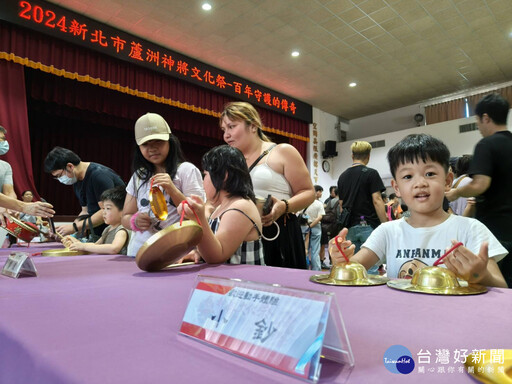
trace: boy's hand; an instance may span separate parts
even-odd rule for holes
[[[72,236],[68,235],[69,236],[66,236],[61,240],[63,244],[66,248],[70,248],[70,246],[74,243],[80,242],[79,240]]]
[[[86,243],[78,242],[74,243],[72,243],[68,248],[71,250],[85,250]]]
[[[460,246],[444,259],[444,262],[447,268],[463,279],[471,283],[477,283],[483,280],[488,274],[487,265],[489,260],[488,255],[488,243],[484,242],[481,246],[479,253],[476,255],[463,246]],[[452,244],[456,244],[456,241],[452,240]]]
[[[333,265],[340,264],[347,261],[341,253],[338,248],[336,244],[336,239],[339,246],[343,251],[346,256],[350,259],[354,255],[355,245],[352,244],[350,240],[346,240],[346,236],[348,232],[348,228],[344,228],[339,232],[338,236],[330,240],[329,243],[328,250],[331,257]]]

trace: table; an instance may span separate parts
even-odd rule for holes
[[[512,347],[511,315],[512,311],[512,290],[495,288],[483,295],[458,297],[422,295],[393,290],[385,286],[371,287],[334,287],[308,282],[311,271],[243,265],[193,265],[157,273],[149,273],[139,270],[132,258],[116,255],[88,255],[69,257],[32,257],[40,276],[15,279],[0,275],[0,383],[205,383],[264,383],[303,382],[209,347],[178,334],[185,308],[198,274],[236,278],[320,291],[335,292],[355,358],[355,366],[351,372],[329,361],[323,367],[320,383],[401,383],[469,383],[474,382],[467,373],[458,371],[461,363],[453,363],[455,349],[504,349]],[[399,375],[388,372],[383,363],[384,352],[395,343],[408,347],[417,365],[410,375]],[[436,363],[436,349],[450,351],[450,364]],[[27,249],[32,253],[58,246],[54,244],[38,244]],[[0,268],[12,250],[0,249]],[[419,364],[419,355],[427,352],[431,353],[430,362]],[[23,246],[15,251],[28,251]],[[424,367],[424,373],[417,371],[420,366]],[[437,372],[444,367],[445,373]]]

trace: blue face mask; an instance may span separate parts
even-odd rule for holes
[[[77,179],[75,175],[71,178],[66,175],[66,172],[64,172],[61,176],[57,178],[58,181],[65,185],[71,185],[77,182]]]
[[[9,145],[8,141],[4,141],[0,142],[0,155],[2,155],[6,154],[9,150]]]

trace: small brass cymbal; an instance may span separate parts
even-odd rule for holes
[[[184,256],[196,246],[201,240],[203,231],[201,226],[192,220],[184,220],[181,226],[178,222],[152,235],[141,247],[137,253],[136,258],[136,263],[139,268],[145,271],[159,271],[174,263]]]
[[[469,375],[470,375],[475,379],[483,383],[495,383],[512,384],[512,349],[504,349],[499,354],[500,350],[481,350],[475,353],[468,355],[464,364]]]
[[[154,186],[150,188],[149,194],[149,198],[150,206],[152,211],[158,219],[162,221],[166,220],[168,215],[167,204],[165,197],[163,193],[159,187]]]
[[[85,251],[75,250],[71,250],[67,248],[60,248],[58,249],[51,249],[42,251],[41,254],[43,256],[50,256],[54,257],[67,256],[75,256],[87,254],[89,253]]]
[[[322,284],[341,286],[370,286],[387,284],[385,283],[390,279],[379,275],[368,275],[364,266],[356,262],[345,262],[333,266],[329,274],[324,274],[314,275],[310,277],[310,281]]]
[[[445,268],[436,266],[427,266],[414,272],[412,279],[400,279],[388,281],[387,285],[391,288],[410,292],[439,295],[473,295],[487,292],[487,287],[476,284],[470,284],[463,280],[459,280],[453,272]]]

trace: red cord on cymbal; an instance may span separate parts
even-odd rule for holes
[[[194,214],[194,215],[196,218],[198,224],[201,225],[200,221],[197,215],[194,210],[186,200],[184,200],[180,203],[182,206],[182,211],[180,221],[180,225],[181,227],[184,218],[185,212],[185,204],[187,204],[190,208]]]

